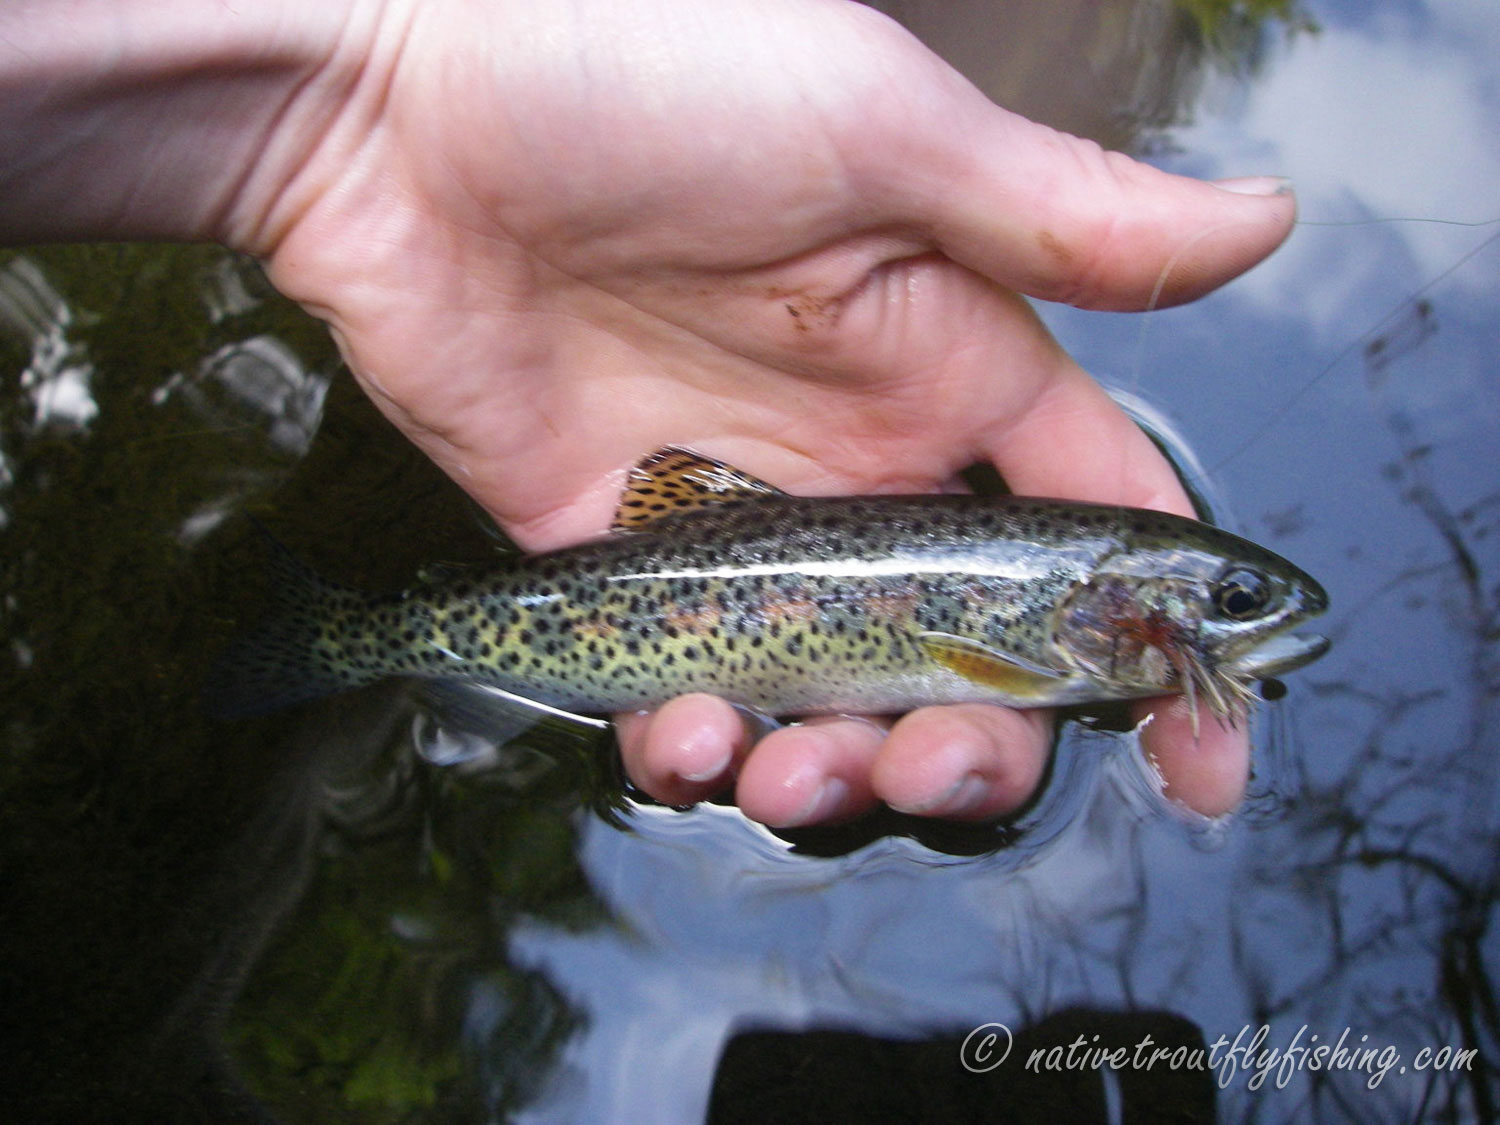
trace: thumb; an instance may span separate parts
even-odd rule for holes
[[[961,129],[934,131],[929,143],[940,151],[904,164],[895,172],[919,198],[905,201],[926,217],[938,245],[951,258],[1008,287],[1034,297],[1095,309],[1134,311],[1190,301],[1246,271],[1274,251],[1289,234],[1297,211],[1288,182],[1272,176],[1211,183],[1166,173],[1094,143],[1049,129],[994,106],[977,94],[963,112],[970,118]]]

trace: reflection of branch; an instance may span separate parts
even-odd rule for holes
[[[1455,515],[1432,482],[1429,469],[1431,446],[1421,442],[1411,419],[1387,400],[1381,402],[1385,418],[1398,443],[1408,484],[1403,494],[1437,530],[1464,582],[1468,604],[1467,616],[1459,623],[1459,629],[1474,638],[1473,658],[1468,666],[1475,699],[1470,747],[1478,751],[1500,683],[1500,672],[1491,642],[1500,632],[1500,609],[1485,596],[1482,571],[1475,551],[1464,529],[1465,519]],[[1408,356],[1437,332],[1432,300],[1422,297],[1411,302],[1410,311],[1382,335],[1371,341],[1365,349],[1367,382],[1373,395],[1384,400],[1388,384],[1387,369],[1394,360]],[[1472,809],[1475,798],[1483,797],[1486,805],[1495,784],[1494,768],[1480,778],[1484,792],[1469,795]],[[1482,501],[1463,514],[1470,519],[1487,505]]]
[[[1421,347],[1438,329],[1432,314],[1433,306],[1429,299],[1421,297],[1412,301],[1403,311],[1393,328],[1370,339],[1362,351],[1369,377],[1383,374],[1390,365]]]
[[[1483,898],[1476,894],[1473,888],[1441,862],[1431,857],[1412,852],[1378,848],[1364,848],[1348,855],[1335,858],[1320,866],[1327,869],[1354,864],[1369,867],[1374,867],[1389,864],[1414,866],[1435,877],[1452,891],[1465,909],[1471,908]]]
[[[1495,1068],[1485,1061],[1485,1045],[1494,1043],[1500,1027],[1492,982],[1484,965],[1483,941],[1488,929],[1489,889],[1477,890],[1435,858],[1394,849],[1364,848],[1328,863],[1301,868],[1305,871],[1353,866],[1372,867],[1394,864],[1437,879],[1451,892],[1456,902],[1453,910],[1445,912],[1451,923],[1440,931],[1439,989],[1458,1025],[1463,1046],[1475,1050],[1481,1066],[1462,1075],[1472,1097],[1475,1120],[1493,1120],[1496,1103],[1487,1077]],[[1347,973],[1349,964],[1392,948],[1406,930],[1421,930],[1426,913],[1415,903],[1416,886],[1408,886],[1403,910],[1368,928],[1356,943],[1337,942],[1340,956],[1296,993],[1288,995],[1278,1004],[1265,1005],[1264,1023],[1304,1005],[1307,995],[1332,987]],[[1338,1103],[1343,1096],[1330,1074],[1313,1076],[1317,1089]],[[1436,1088],[1441,1074],[1435,1070],[1429,1076],[1429,1088]],[[1449,1112],[1459,1108],[1450,1101]]]
[[[1487,912],[1482,909],[1467,912],[1473,921],[1468,925],[1457,926],[1446,933],[1441,964],[1441,989],[1462,1028],[1464,1042],[1479,1049],[1481,1038],[1476,1019],[1483,1024],[1493,1044],[1500,1029],[1500,1015],[1497,1011],[1494,990],[1485,965],[1482,941],[1488,929],[1485,920]],[[1496,1104],[1482,1071],[1471,1072],[1470,1083],[1479,1120],[1492,1121],[1496,1119]]]
[[[1431,444],[1425,442],[1412,415],[1392,401],[1399,365],[1428,343],[1437,329],[1433,303],[1424,297],[1386,321],[1386,331],[1363,348],[1368,387],[1400,451],[1394,473],[1401,495],[1437,533],[1442,546],[1431,562],[1395,573],[1340,624],[1345,631],[1361,627],[1361,614],[1379,616],[1398,593],[1435,593],[1462,655],[1451,667],[1428,670],[1434,680],[1414,688],[1338,683],[1317,685],[1321,696],[1364,706],[1370,724],[1336,781],[1319,786],[1305,775],[1287,809],[1298,853],[1323,857],[1297,867],[1293,893],[1325,916],[1333,938],[1327,959],[1278,999],[1270,981],[1247,974],[1244,979],[1262,990],[1257,1003],[1274,1016],[1304,1009],[1317,998],[1339,995],[1358,1012],[1414,1017],[1428,1007],[1441,1015],[1444,1030],[1479,1060],[1473,1070],[1429,1073],[1421,1113],[1494,1119],[1500,1112],[1495,1055],[1500,1048],[1500,999],[1485,955],[1500,890],[1500,829],[1491,797],[1498,777],[1489,739],[1500,724],[1500,666],[1494,644],[1500,633],[1500,604],[1486,589],[1484,539],[1500,520],[1500,495],[1489,495],[1458,511],[1446,501]],[[1456,746],[1430,761],[1408,746],[1409,733],[1432,723],[1457,723]],[[1338,1076],[1326,1074],[1314,1078],[1315,1099],[1341,1102]],[[1269,888],[1285,887],[1288,873],[1282,867],[1264,874]],[[1381,960],[1392,957],[1405,961],[1393,982]],[[1462,578],[1462,599],[1451,598],[1454,572]],[[1413,790],[1417,767],[1425,784]],[[1419,994],[1428,970],[1428,995]]]
[[[1459,522],[1443,504],[1429,483],[1425,480],[1416,454],[1410,454],[1407,458],[1414,482],[1406,493],[1434,526],[1446,543],[1464,579],[1472,609],[1477,617],[1487,616],[1483,592],[1480,586],[1480,569],[1459,527]]]
[[[1481,1052],[1486,1034],[1491,1044],[1500,1038],[1500,1012],[1482,948],[1495,889],[1493,885],[1475,889],[1440,860],[1412,852],[1370,848],[1346,856],[1344,862],[1356,862],[1365,866],[1398,865],[1418,868],[1447,886],[1458,902],[1449,927],[1444,930],[1440,966],[1440,989],[1460,1026],[1463,1042]],[[1482,1071],[1471,1072],[1469,1080],[1478,1120],[1495,1120],[1496,1105]]]
[[[1427,467],[1430,447],[1417,442],[1411,420],[1388,401],[1382,404],[1388,427],[1396,437],[1410,484],[1405,493],[1435,528],[1448,546],[1451,556],[1464,578],[1473,612],[1478,616],[1486,615],[1483,592],[1480,588],[1480,569],[1460,527],[1460,522],[1446,506],[1429,478]],[[1367,383],[1374,395],[1383,400],[1388,383],[1388,371],[1392,365],[1416,352],[1436,334],[1438,327],[1432,301],[1425,296],[1412,301],[1390,329],[1371,339],[1363,350]]]

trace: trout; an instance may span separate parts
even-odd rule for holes
[[[1232,723],[1252,697],[1251,684],[1315,660],[1329,642],[1291,630],[1326,609],[1327,595],[1314,579],[1275,553],[1211,525],[1156,511],[1011,496],[943,495],[799,497],[691,451],[670,447],[645,458],[631,472],[610,534],[598,540],[544,554],[511,556],[488,571],[378,597],[319,580],[292,561],[277,585],[280,612],[234,651],[220,680],[220,713],[255,714],[392,676],[477,686],[565,712],[617,712],[652,707],[685,692],[707,691],[765,716],[898,713],[928,704],[982,702],[1029,708],[1178,693]]]

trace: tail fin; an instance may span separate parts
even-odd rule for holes
[[[270,605],[265,622],[230,644],[205,677],[203,697],[206,710],[214,717],[228,719],[261,715],[350,688],[373,678],[342,663],[336,650],[329,648],[327,629],[341,617],[348,618],[363,609],[368,599],[357,591],[324,580],[262,528],[268,559]]]

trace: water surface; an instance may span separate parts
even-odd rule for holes
[[[1487,3],[1327,3],[1216,39],[1168,5],[1012,5],[977,18],[997,48],[943,21],[956,7],[892,6],[1010,103],[1199,176],[1284,173],[1296,181],[1304,224],[1268,265],[1201,303],[1144,318],[1045,309],[1049,324],[1089,369],[1163,409],[1199,460],[1224,522],[1296,560],[1329,586],[1334,650],[1260,712],[1254,796],[1232,824],[1204,826],[1166,809],[1145,781],[1132,736],[1068,724],[1041,800],[1015,823],[966,829],[883,816],[846,829],[775,836],[719,805],[678,812],[632,799],[606,746],[552,731],[478,769],[433,766],[413,752],[413,707],[382,687],[255,723],[211,724],[197,703],[201,668],[259,605],[265,556],[245,516],[259,517],[324,573],[377,589],[408,583],[424,564],[481,560],[495,548],[467,503],[358,397],[321,328],[276,298],[251,264],[213,248],[70,247],[0,257],[0,540],[3,1007],[12,1072],[28,1075],[30,1117],[68,1119],[105,1104],[124,1119],[414,1121],[809,1120],[856,1112],[884,1119],[1117,1119],[1131,1107],[1168,1105],[1185,1119],[1399,1121],[1493,1115],[1496,1091],[1497,672],[1497,303],[1500,219],[1500,19]],[[1216,1070],[1068,1067],[1057,1047],[1136,1047],[1145,1041],[1183,1051],[1239,1041]],[[1010,1058],[983,1074],[962,1067],[965,1036],[990,1023],[1015,1035]],[[1248,1044],[1265,1049],[1343,1045],[1348,1066],[1279,1063],[1256,1081]],[[1467,1068],[1417,1068],[1445,1048],[1474,1051]]]

